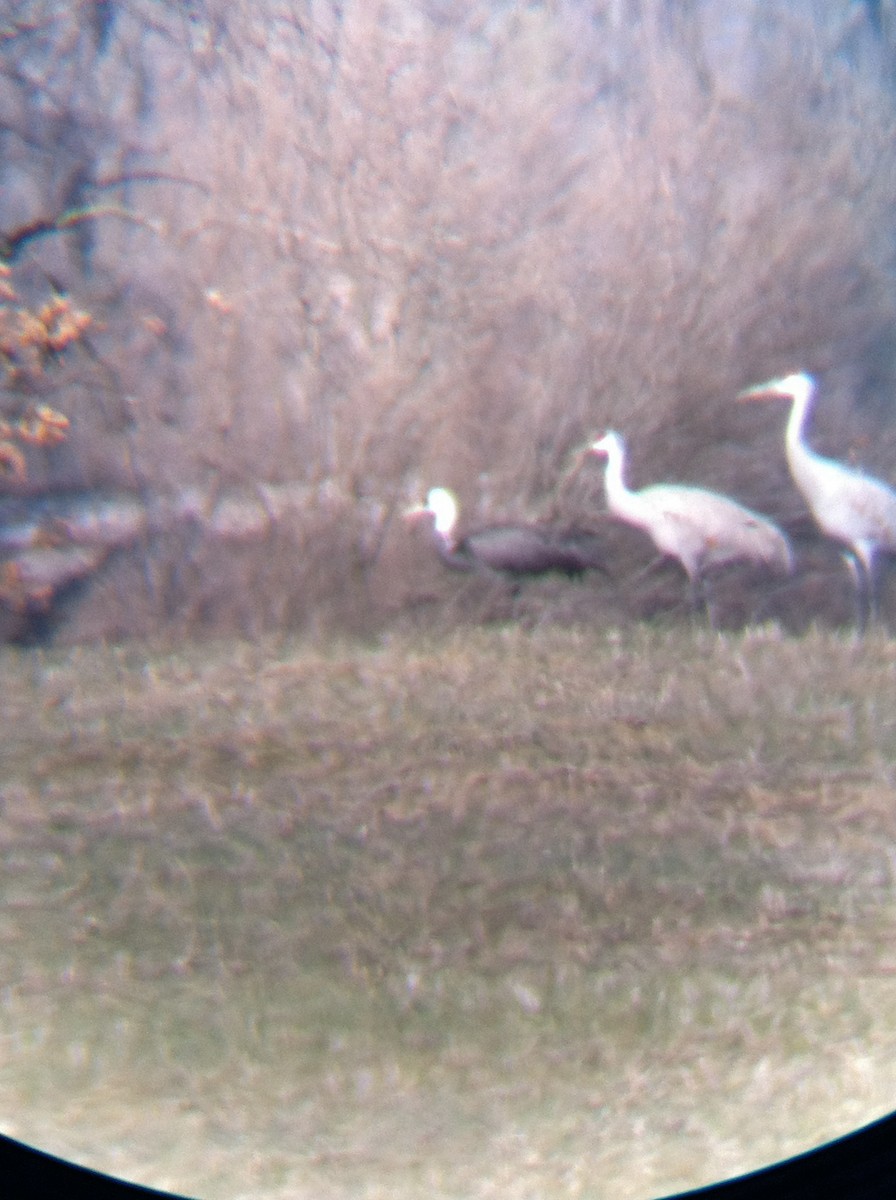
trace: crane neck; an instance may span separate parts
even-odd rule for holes
[[[620,437],[609,443],[606,450],[607,458],[604,481],[608,506],[610,510],[620,516],[625,517],[637,523],[641,518],[641,507],[639,495],[627,487],[625,480],[625,447]]]
[[[455,543],[452,530],[439,527],[438,521],[433,520],[431,531],[433,542],[440,557],[451,556],[455,548]]]
[[[807,443],[805,430],[812,404],[813,397],[811,392],[807,392],[794,397],[787,423],[785,434],[785,449],[790,462],[805,460],[808,457],[817,457]]]
[[[624,479],[624,447],[621,441],[614,441],[607,447],[607,458],[605,470],[605,487],[608,499],[614,495],[626,492],[627,488]]]
[[[448,567],[456,570],[471,571],[476,568],[476,561],[474,556],[467,550],[463,544],[458,545],[455,538],[451,533],[440,530],[433,525],[433,541],[438,557]]]

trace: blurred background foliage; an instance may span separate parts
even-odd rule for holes
[[[677,478],[726,491],[799,532],[805,511],[787,476],[781,445],[782,413],[732,403],[742,385],[797,367],[819,374],[823,394],[811,435],[819,448],[893,479],[896,274],[895,5],[768,0],[558,0],[523,5],[495,0],[172,1],[8,0],[0,6],[0,252],[18,296],[35,312],[54,295],[90,318],[40,399],[71,422],[65,440],[29,450],[26,474],[4,480],[0,527],[34,529],[29,552],[44,548],[46,498],[90,510],[56,537],[104,546],[92,569],[59,574],[53,603],[20,604],[0,633],[71,640],[294,627],[373,631],[399,619],[441,617],[469,597],[397,518],[432,483],[455,487],[468,517],[544,516],[607,528],[624,570],[645,548],[605,525],[599,471],[569,472],[576,449],[610,425],[631,441],[633,484]],[[849,619],[848,586],[834,552],[826,554],[790,601],[809,618]],[[562,615],[648,615],[654,602],[635,583],[576,591],[574,603],[538,593]],[[32,386],[4,379],[0,418],[15,422],[35,399]],[[7,567],[22,547],[0,537]],[[121,520],[137,503],[148,517]]]

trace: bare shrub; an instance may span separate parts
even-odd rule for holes
[[[704,481],[786,521],[803,516],[782,462],[779,420],[737,410],[731,399],[744,383],[798,365],[825,377],[819,440],[838,453],[873,442],[874,468],[885,474],[896,448],[889,430],[893,379],[893,34],[887,9],[743,0],[735,5],[631,3],[517,5],[380,2],[330,5],[209,2],[187,19],[179,7],[132,2],[100,28],[58,4],[37,5],[0,52],[0,97],[9,112],[0,225],[8,232],[78,196],[108,204],[111,215],[74,233],[29,243],[33,264],[81,283],[97,324],[90,378],[71,388],[72,437],[55,485],[121,489],[150,499],[200,487],[211,511],[221,496],[260,484],[307,487],[310,502],[231,555],[224,544],[190,551],[192,584],[144,620],[169,627],[189,611],[191,628],[331,620],[377,624],[413,600],[418,568],[396,514],[429,483],[457,487],[469,515],[552,515],[594,521],[602,508],[596,476],[568,477],[575,447],[610,424],[632,435],[634,476]],[[184,539],[177,532],[126,551],[183,578]],[[270,571],[271,539],[297,550],[287,571]],[[47,158],[51,131],[64,130],[62,165]],[[234,616],[233,596],[246,596],[252,620]]]

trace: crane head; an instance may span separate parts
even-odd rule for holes
[[[593,454],[602,458],[608,458],[612,455],[621,452],[623,448],[623,440],[620,434],[611,430],[593,442],[587,447],[586,454]]]
[[[746,389],[738,394],[738,401],[747,401],[780,398],[786,398],[806,404],[814,390],[815,382],[812,376],[805,372],[796,372]]]
[[[405,514],[406,518],[411,519],[430,514],[434,519],[434,527],[436,532],[444,536],[450,535],[457,521],[457,503],[453,494],[447,488],[437,487],[428,491],[425,504],[413,506]]]

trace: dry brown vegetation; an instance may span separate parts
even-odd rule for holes
[[[1,657],[5,716],[0,842],[4,864],[0,929],[1,1114],[4,1131],[81,1161],[191,1197],[648,1197],[703,1184],[799,1151],[883,1114],[892,1104],[896,1058],[894,779],[896,653],[891,642],[815,633],[798,642],[767,628],[742,636],[631,628],[620,635],[551,628],[345,646],[222,642],[165,653],[137,644],[117,650],[8,651]]]
[[[636,479],[680,478],[714,485],[789,523],[804,513],[785,475],[778,418],[732,405],[737,388],[782,368],[807,367],[824,378],[817,443],[892,477],[894,262],[893,30],[888,6],[740,3],[493,4],[355,0],[339,5],[205,3],[189,12],[174,4],[69,5],[33,0],[8,16],[0,46],[4,243],[36,280],[49,274],[97,318],[93,347],[63,394],[73,436],[39,478],[40,488],[105,488],[145,498],[199,485],[210,495],[267,481],[308,486],[306,510],[240,546],[177,528],[107,559],[100,575],[61,611],[67,639],[277,625],[377,629],[432,591],[418,547],[394,517],[428,483],[455,485],[470,515],[545,514],[592,521],[602,505],[596,478],[566,476],[573,448],[608,424],[631,434]],[[815,615],[844,620],[835,557],[810,553],[807,585],[790,607],[794,627]],[[650,594],[628,584],[622,611],[651,611]]]
[[[0,251],[23,313],[39,314],[54,295],[90,319],[58,370],[2,379],[0,442],[28,456],[0,505],[1,578],[51,580],[52,612],[0,612],[0,636],[100,642],[164,633],[170,647],[6,650],[0,658],[4,727],[0,781],[0,1109],[4,1132],[158,1186],[209,1197],[645,1197],[743,1171],[851,1128],[892,1106],[894,1049],[894,646],[878,631],[862,643],[812,626],[851,621],[850,583],[834,549],[815,539],[783,464],[780,414],[731,402],[741,386],[793,367],[816,371],[823,386],[812,438],[821,449],[895,479],[894,9],[892,3],[434,0],[212,0],[188,6],[172,0],[0,0]],[[781,520],[799,539],[800,575],[776,588],[735,569],[716,584],[721,625],[761,624],[752,633],[716,635],[686,627],[677,572],[651,569],[646,540],[605,520],[598,470],[571,471],[577,446],[610,424],[630,436],[633,485],[671,478],[711,485]],[[398,514],[436,482],[456,488],[467,519],[536,515],[586,523],[606,534],[612,579],[538,582],[517,597],[487,581],[449,576]],[[189,634],[236,631],[256,640],[191,642]],[[384,637],[342,645],[316,635],[334,630]],[[39,413],[65,413],[68,437],[50,447],[54,423]],[[268,629],[305,631],[303,643],[267,641]],[[520,628],[468,629],[512,617]]]

